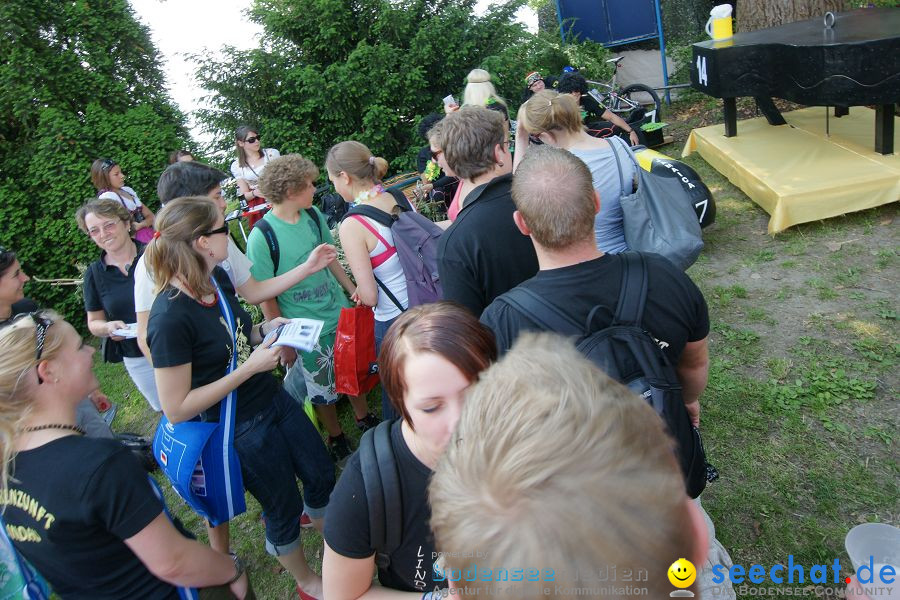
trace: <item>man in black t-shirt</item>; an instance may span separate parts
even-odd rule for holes
[[[615,312],[621,286],[623,256],[604,254],[596,248],[593,226],[600,200],[592,185],[591,173],[583,162],[565,150],[542,145],[530,151],[517,170],[511,191],[517,209],[514,216],[517,229],[530,237],[537,254],[540,270],[537,275],[521,284],[554,305],[560,313],[579,323],[586,323],[593,309],[599,307],[591,322],[591,331],[597,331],[609,326]],[[666,259],[653,253],[646,256],[648,287],[642,325],[655,339],[676,369],[683,388],[684,401],[694,426],[699,423],[699,397],[707,383],[709,318],[705,299],[691,279]],[[509,349],[521,331],[542,329],[498,297],[482,314],[481,321],[493,330],[501,354]]]
[[[445,117],[440,132],[440,144],[448,165],[461,179],[467,193],[460,201],[460,210],[455,221],[440,238],[438,253],[438,270],[443,289],[443,299],[459,302],[477,316],[497,297],[535,274],[539,265],[529,238],[519,231],[513,221],[514,206],[510,194],[512,163],[508,140],[509,132],[506,123],[498,112],[481,107],[467,106]]]

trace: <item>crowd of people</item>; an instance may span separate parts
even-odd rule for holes
[[[173,423],[220,421],[224,397],[236,398],[233,440],[246,490],[264,509],[266,549],[293,578],[300,598],[438,598],[449,588],[464,596],[508,595],[509,583],[489,574],[526,568],[540,575],[519,582],[514,595],[561,596],[586,586],[579,578],[608,564],[645,572],[649,597],[663,597],[672,590],[665,572],[680,557],[698,565],[694,591],[704,598],[735,598],[732,590],[711,584],[711,564],[731,565],[698,498],[689,498],[671,437],[649,404],[588,361],[560,331],[518,309],[517,289],[537,294],[560,315],[593,331],[612,326],[631,254],[624,240],[619,197],[633,191],[634,168],[620,181],[613,155],[630,167],[628,142],[587,135],[576,95],[550,88],[536,72],[526,76],[530,93],[513,123],[486,70],[470,72],[463,102],[424,128],[430,159],[455,185],[448,220],[437,247],[436,269],[443,300],[413,307],[393,228],[352,212],[337,228],[349,272],[340,264],[334,238],[313,198],[320,170],[309,158],[262,147],[258,128],[239,127],[231,173],[248,208],[257,207],[245,254],[230,237],[221,185],[229,176],[183,152],[173,152],[155,190],[163,207],[154,214],[143,204],[113,159],[97,159],[90,171],[99,195],[77,210],[75,222],[101,250],[83,276],[87,329],[113,349],[149,406]],[[241,598],[255,597],[242,560],[234,554],[229,524],[207,525],[209,546],[198,543],[167,511],[153,484],[134,457],[117,442],[87,431],[86,421],[97,418],[97,381],[91,371],[93,350],[61,316],[24,298],[28,277],[13,251],[0,247],[0,500],[3,523],[14,547],[62,598],[176,598],[181,587],[214,590]],[[705,299],[691,278],[661,256],[643,255],[646,295],[640,319],[677,373],[692,426],[701,425],[700,399],[707,382],[709,318]],[[337,417],[334,360],[335,333],[340,310],[354,304],[373,308],[382,415],[371,412],[365,394],[348,398],[357,424],[375,451],[354,450]],[[347,203],[395,215],[415,209],[403,195],[381,185],[390,165],[357,141],[342,141],[330,148],[321,171]],[[319,342],[307,353],[273,345],[273,331],[295,316],[323,321]],[[310,568],[303,553],[302,529],[315,527],[326,540],[321,575]],[[264,320],[254,324],[247,304],[260,305]],[[447,576],[475,568],[475,579]],[[287,368],[283,382],[271,373],[279,366]]]

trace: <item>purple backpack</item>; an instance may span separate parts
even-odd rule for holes
[[[349,210],[344,218],[360,215],[370,218],[382,225],[391,229],[394,244],[407,284],[408,306],[404,307],[383,283],[376,277],[376,282],[398,308],[403,311],[410,307],[440,301],[443,295],[437,269],[437,252],[439,240],[443,230],[425,216],[404,208],[409,202],[405,201],[399,214],[390,214],[372,206],[358,205]]]

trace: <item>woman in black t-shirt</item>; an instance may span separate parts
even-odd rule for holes
[[[427,500],[427,487],[431,474],[451,435],[459,418],[467,389],[497,356],[493,334],[463,307],[454,303],[441,302],[416,307],[403,313],[387,332],[379,356],[379,372],[394,409],[402,417],[392,423],[390,434],[391,446],[398,471],[403,513],[400,545],[391,555],[389,568],[377,570],[382,587],[405,592],[423,593],[445,585],[433,580],[434,544],[429,526],[430,512]],[[326,597],[348,599],[365,598],[372,587],[372,575],[375,564],[376,542],[371,539],[367,498],[357,451],[350,459],[336,487],[326,519],[323,576]],[[380,589],[378,597],[384,599],[386,590]],[[409,596],[398,593],[397,598]]]
[[[239,304],[227,274],[216,265],[228,256],[228,228],[217,205],[207,197],[178,198],[166,204],[157,217],[157,234],[145,250],[145,260],[158,288],[148,321],[148,339],[163,411],[172,424],[200,417],[207,421],[219,421],[220,401],[234,390],[237,396],[234,439],[245,487],[261,504],[266,516],[266,548],[295,578],[301,598],[321,598],[321,580],[306,564],[300,538],[300,516],[305,511],[320,530],[334,481],[334,467],[320,436],[298,403],[282,389],[277,379],[270,372],[279,361],[279,348],[271,345],[274,340],[262,343],[267,333],[286,320],[280,318],[254,326],[248,313]],[[227,524],[210,530],[212,547],[227,546]],[[226,301],[237,325],[234,332],[226,321],[220,304]],[[233,353],[237,352],[237,369],[228,372]],[[303,496],[297,489],[296,476],[303,482]]]
[[[76,406],[98,383],[91,370],[94,348],[85,344],[74,328],[50,311],[19,314],[0,327],[0,503],[3,525],[15,547],[64,599],[179,598],[175,586],[205,587],[227,584],[238,598],[250,597],[242,563],[182,535],[163,512],[164,507],[142,467],[130,451],[115,440],[88,438],[76,424]]]
[[[90,264],[84,275],[83,293],[88,328],[95,336],[109,339],[106,343],[116,344],[128,374],[155,412],[161,411],[152,366],[139,348],[135,338],[115,335],[115,331],[125,329],[128,324],[136,327],[134,291],[134,268],[145,247],[130,238],[133,232],[132,215],[120,204],[110,199],[95,199],[80,207],[76,213],[76,219],[79,229],[88,235],[101,250],[98,260]]]

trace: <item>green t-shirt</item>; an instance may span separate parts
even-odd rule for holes
[[[247,244],[247,253],[253,264],[250,272],[258,280],[264,280],[284,273],[305,261],[313,249],[321,243],[333,244],[334,240],[319,210],[314,208],[319,224],[314,223],[305,210],[299,211],[300,218],[296,224],[287,223],[270,212],[263,217],[272,227],[279,245],[279,267],[277,273],[273,273],[273,263],[264,235],[256,227],[251,231]],[[326,268],[309,276],[277,297],[278,304],[283,316],[289,318],[310,318],[324,321],[323,333],[335,332],[341,308],[350,305],[336,277]],[[316,230],[316,226],[321,231],[321,240]]]

